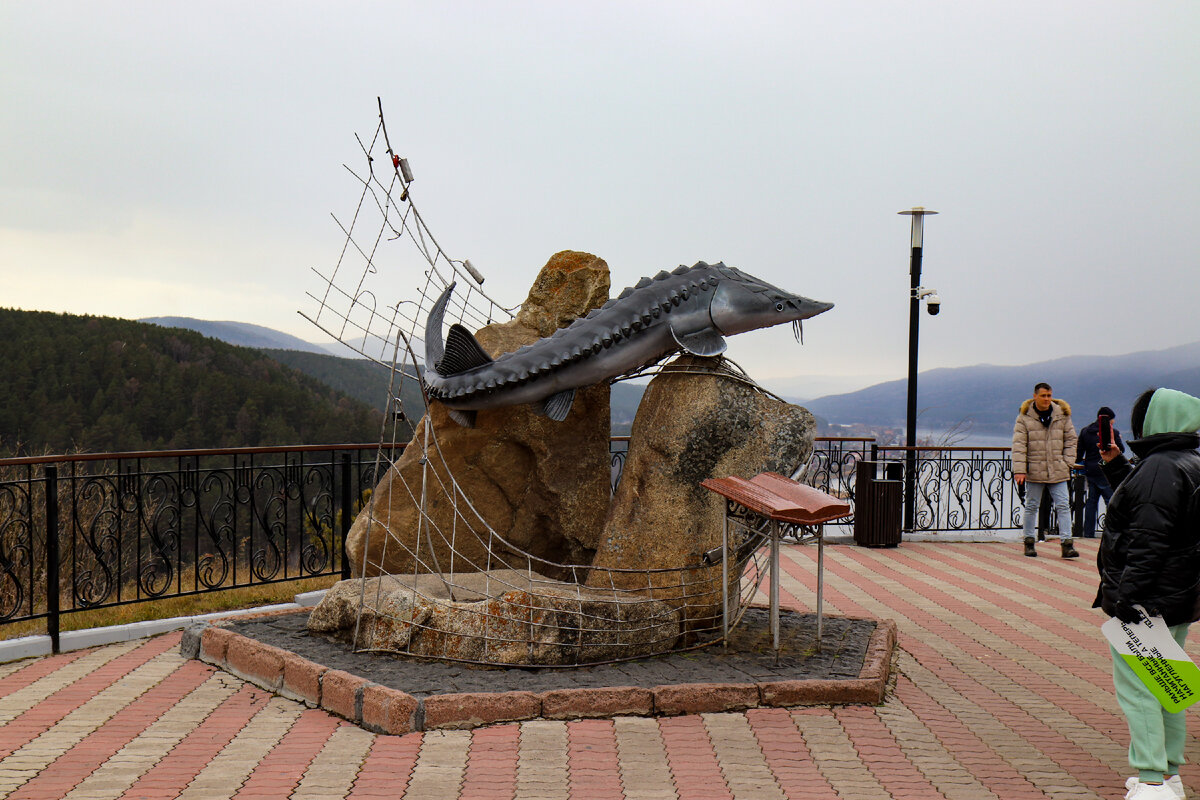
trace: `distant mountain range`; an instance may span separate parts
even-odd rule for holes
[[[289,350],[353,358],[354,352],[339,342],[319,344],[306,341],[292,335],[263,326],[243,322],[202,320],[188,317],[167,317],[144,317],[136,321],[172,328],[181,328],[198,332],[204,335],[233,345],[261,349]]]
[[[1051,384],[1056,395],[1070,402],[1077,429],[1091,422],[1099,406],[1108,405],[1118,412],[1118,428],[1127,430],[1129,410],[1138,393],[1153,386],[1168,386],[1200,396],[1200,342],[1163,349],[1111,356],[1072,356],[1018,366],[980,365],[930,370],[918,375],[918,427],[924,431],[960,430],[989,437],[1003,437],[1009,433],[1020,403],[1032,395],[1032,386],[1041,380]],[[379,408],[386,398],[387,372],[361,359],[330,357],[353,353],[339,343],[315,344],[266,327],[238,322],[219,322],[177,317],[159,317],[140,320],[170,327],[184,327],[227,342],[261,349],[280,361]],[[817,416],[825,433],[839,425],[904,428],[908,382],[902,379],[879,383],[860,390],[799,401]],[[613,434],[628,433],[645,387],[642,383],[615,383],[611,397]]]
[[[1018,366],[981,365],[931,370],[918,375],[918,428],[929,431],[942,431],[964,426],[973,432],[994,436],[1009,433],[1022,400],[1031,397],[1034,384],[1043,381],[1052,385],[1055,396],[1065,399],[1071,406],[1077,430],[1093,420],[1099,407],[1107,405],[1116,411],[1118,428],[1127,432],[1130,409],[1135,398],[1147,388],[1166,386],[1200,396],[1200,341],[1165,349],[1110,356],[1072,356]],[[808,401],[805,405],[815,414],[833,424],[905,425],[908,381],[902,379],[878,384],[854,392],[827,396]]]

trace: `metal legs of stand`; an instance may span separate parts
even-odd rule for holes
[[[780,602],[781,562],[780,546],[784,531],[780,521],[771,519],[769,531],[769,625],[776,661],[781,648]],[[815,541],[818,549],[817,569],[816,616],[816,651],[821,652],[823,637],[823,599],[824,565],[823,528],[820,524],[811,529],[789,526],[787,531],[799,543]],[[728,514],[723,520],[721,573],[722,593],[722,641],[727,648],[730,629],[729,559],[730,537],[730,518]],[[734,520],[734,524],[745,525],[738,520]]]

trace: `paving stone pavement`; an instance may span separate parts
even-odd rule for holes
[[[1127,773],[1125,723],[1113,696],[1108,649],[1098,630],[1102,613],[1089,608],[1095,589],[1095,541],[1083,540],[1079,560],[1051,557],[1025,558],[1017,544],[909,542],[892,549],[826,546],[826,613],[894,619],[900,627],[896,669],[886,702],[876,707],[757,708],[740,713],[569,721],[538,720],[466,731],[437,731],[398,737],[371,734],[343,720],[268,693],[179,654],[179,633],[0,666],[0,798],[185,798],[191,800],[238,798],[419,798],[423,800],[675,800],[816,798],[820,800],[1006,800],[1010,798],[1121,798]],[[810,611],[815,607],[815,548],[786,547],[780,597],[788,607]],[[1189,792],[1200,791],[1200,769],[1189,763],[1181,773]],[[1200,757],[1196,734],[1188,734],[1188,758]],[[1200,637],[1193,637],[1188,652],[1200,656]]]

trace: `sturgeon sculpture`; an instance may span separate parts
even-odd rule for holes
[[[492,359],[464,326],[452,324],[443,344],[442,331],[444,314],[455,284],[450,284],[431,308],[425,330],[426,355],[424,377],[429,397],[441,402],[458,424],[473,428],[477,410],[531,403],[535,411],[561,422],[571,409],[576,389],[629,373],[679,350],[701,356],[717,356],[726,350],[725,336],[791,322],[799,340],[801,322],[834,306],[789,293],[732,267],[702,262],[644,279],[603,305],[539,341]]]

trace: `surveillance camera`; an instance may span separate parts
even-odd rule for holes
[[[940,296],[935,292],[927,296],[927,310],[930,315],[937,315],[940,311]]]

